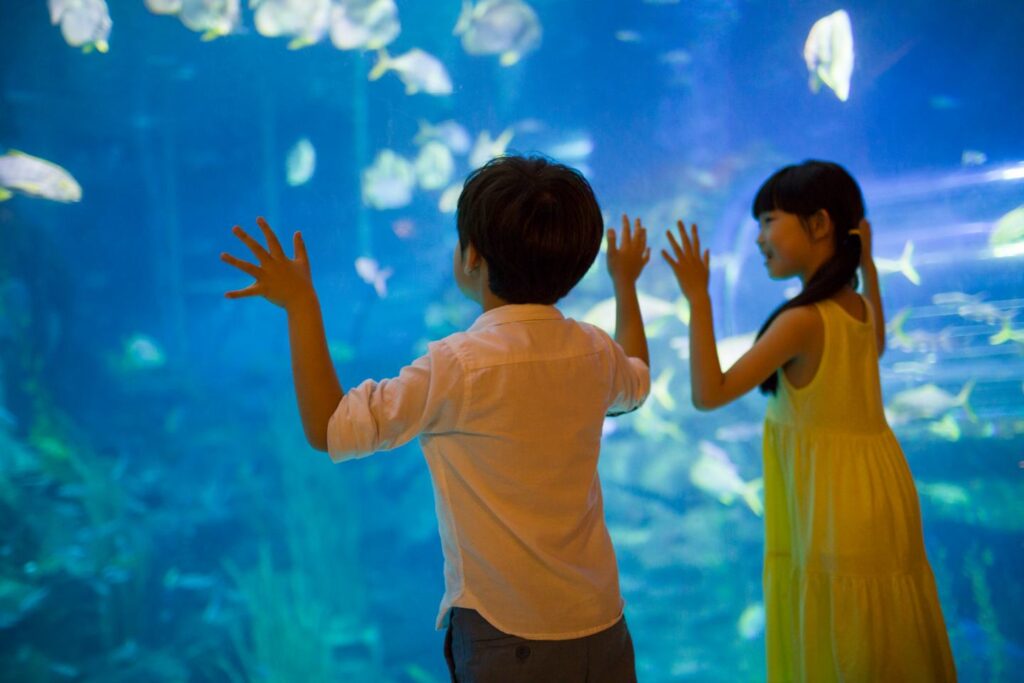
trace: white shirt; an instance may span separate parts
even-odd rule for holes
[[[395,448],[418,436],[431,473],[445,565],[445,590],[436,623],[442,629],[452,606],[475,609],[497,629],[523,638],[556,640],[583,637],[616,624],[623,611],[616,560],[605,522],[597,467],[604,416],[637,408],[650,392],[649,368],[641,361],[630,357],[601,329],[566,318],[552,305],[505,305],[482,314],[468,330],[430,344],[428,353],[400,371],[399,377],[378,382],[368,380],[346,393],[328,424],[328,451],[335,462]]]

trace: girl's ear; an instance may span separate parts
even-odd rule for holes
[[[809,221],[811,238],[816,241],[823,239],[831,239],[834,227],[831,217],[825,209],[820,209],[811,215]]]

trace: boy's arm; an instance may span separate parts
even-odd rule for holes
[[[861,262],[860,266],[863,283],[863,293],[873,309],[878,356],[882,356],[886,347],[885,332],[886,327],[877,271],[872,254],[871,225],[866,219],[862,219],[859,230],[862,245]]]
[[[316,450],[327,451],[327,429],[330,418],[344,394],[330,358],[318,300],[312,282],[307,253],[300,232],[294,235],[295,259],[288,258],[270,227],[262,217],[256,220],[267,241],[268,249],[264,248],[237,225],[232,231],[253,253],[260,265],[247,262],[225,253],[221,254],[221,259],[255,278],[256,282],[244,289],[227,292],[225,296],[231,299],[260,296],[285,309],[288,316],[293,375],[300,414],[307,440]]]
[[[646,244],[646,230],[642,225],[640,219],[636,220],[635,232],[631,230],[629,218],[623,214],[623,229],[621,239],[621,244],[617,244],[615,229],[607,230],[608,247],[607,258],[608,269],[612,279],[616,298],[616,319],[615,340],[623,349],[628,356],[641,359],[649,368],[650,364],[648,346],[635,285],[636,281],[649,259],[650,251]]]

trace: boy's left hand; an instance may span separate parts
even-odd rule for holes
[[[684,222],[680,220],[677,224],[681,245],[670,231],[665,232],[671,244],[675,257],[671,257],[666,250],[662,250],[662,255],[672,269],[680,287],[687,300],[692,302],[695,297],[707,295],[710,268],[709,264],[710,260],[708,251],[701,252],[698,230],[696,224],[691,224],[691,236],[687,235]]]
[[[253,253],[259,262],[259,266],[225,253],[221,253],[221,260],[252,276],[256,282],[242,289],[226,292],[225,297],[233,299],[255,296],[261,296],[273,303],[286,309],[310,300],[315,300],[315,291],[313,287],[307,254],[300,232],[294,234],[295,259],[290,259],[284,252],[279,241],[264,218],[260,217],[257,222],[267,241],[269,249],[265,249],[239,226],[234,226],[232,231]]]

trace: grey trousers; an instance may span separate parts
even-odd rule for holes
[[[633,643],[624,618],[608,629],[582,638],[567,640],[530,640],[506,634],[495,628],[473,609],[453,608],[445,641],[445,655],[453,683],[636,683]]]

